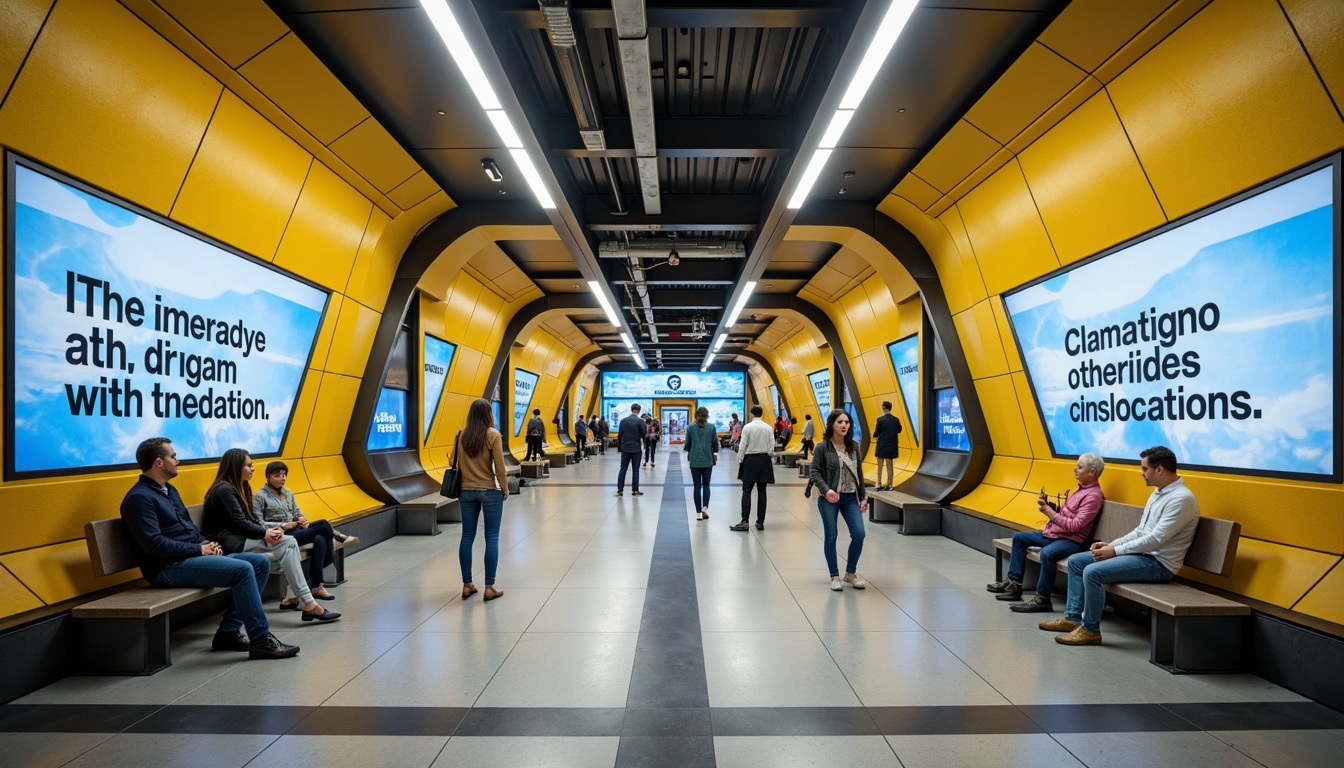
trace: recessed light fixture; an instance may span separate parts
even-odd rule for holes
[[[503,175],[494,159],[486,157],[481,160],[481,166],[486,175],[492,182],[499,183],[503,182]]]
[[[442,110],[437,110],[437,114],[440,116],[444,116],[446,115],[446,111]]]

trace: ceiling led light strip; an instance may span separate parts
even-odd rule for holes
[[[617,326],[621,325],[620,319],[617,315],[597,281],[588,281],[589,288],[593,292],[611,325]]]
[[[420,0],[421,5],[493,126],[539,202],[546,209],[555,209],[556,205],[537,169],[524,147],[523,142],[509,120],[501,102],[491,86],[465,34],[452,13],[445,0]]]
[[[725,324],[725,330],[735,324],[747,301],[757,285],[757,281],[748,281],[745,285],[742,293],[735,305]]]

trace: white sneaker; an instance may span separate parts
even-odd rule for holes
[[[831,579],[830,589],[837,592],[842,591],[843,587],[843,583],[839,576]]]
[[[862,589],[866,588],[866,581],[861,576],[854,574],[852,578],[847,574],[843,579],[844,583],[848,584],[855,589]]]

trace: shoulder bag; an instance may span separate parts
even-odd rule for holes
[[[459,497],[461,489],[461,476],[458,466],[457,458],[460,445],[461,433],[460,429],[455,439],[451,466],[445,473],[440,493],[444,497],[455,499]]]

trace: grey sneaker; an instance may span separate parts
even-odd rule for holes
[[[1022,591],[1020,584],[1009,580],[991,583],[986,586],[986,591],[997,594],[999,600],[1016,600],[1020,599]]]
[[[1029,601],[1009,606],[1011,611],[1021,613],[1044,612],[1053,612],[1054,608],[1051,600],[1036,593]]]
[[[831,591],[835,591],[840,592],[843,588],[843,581],[839,577],[831,578],[830,587]]]
[[[856,589],[863,589],[867,586],[866,582],[862,577],[855,573],[856,574],[846,574],[842,579],[844,583]]]

